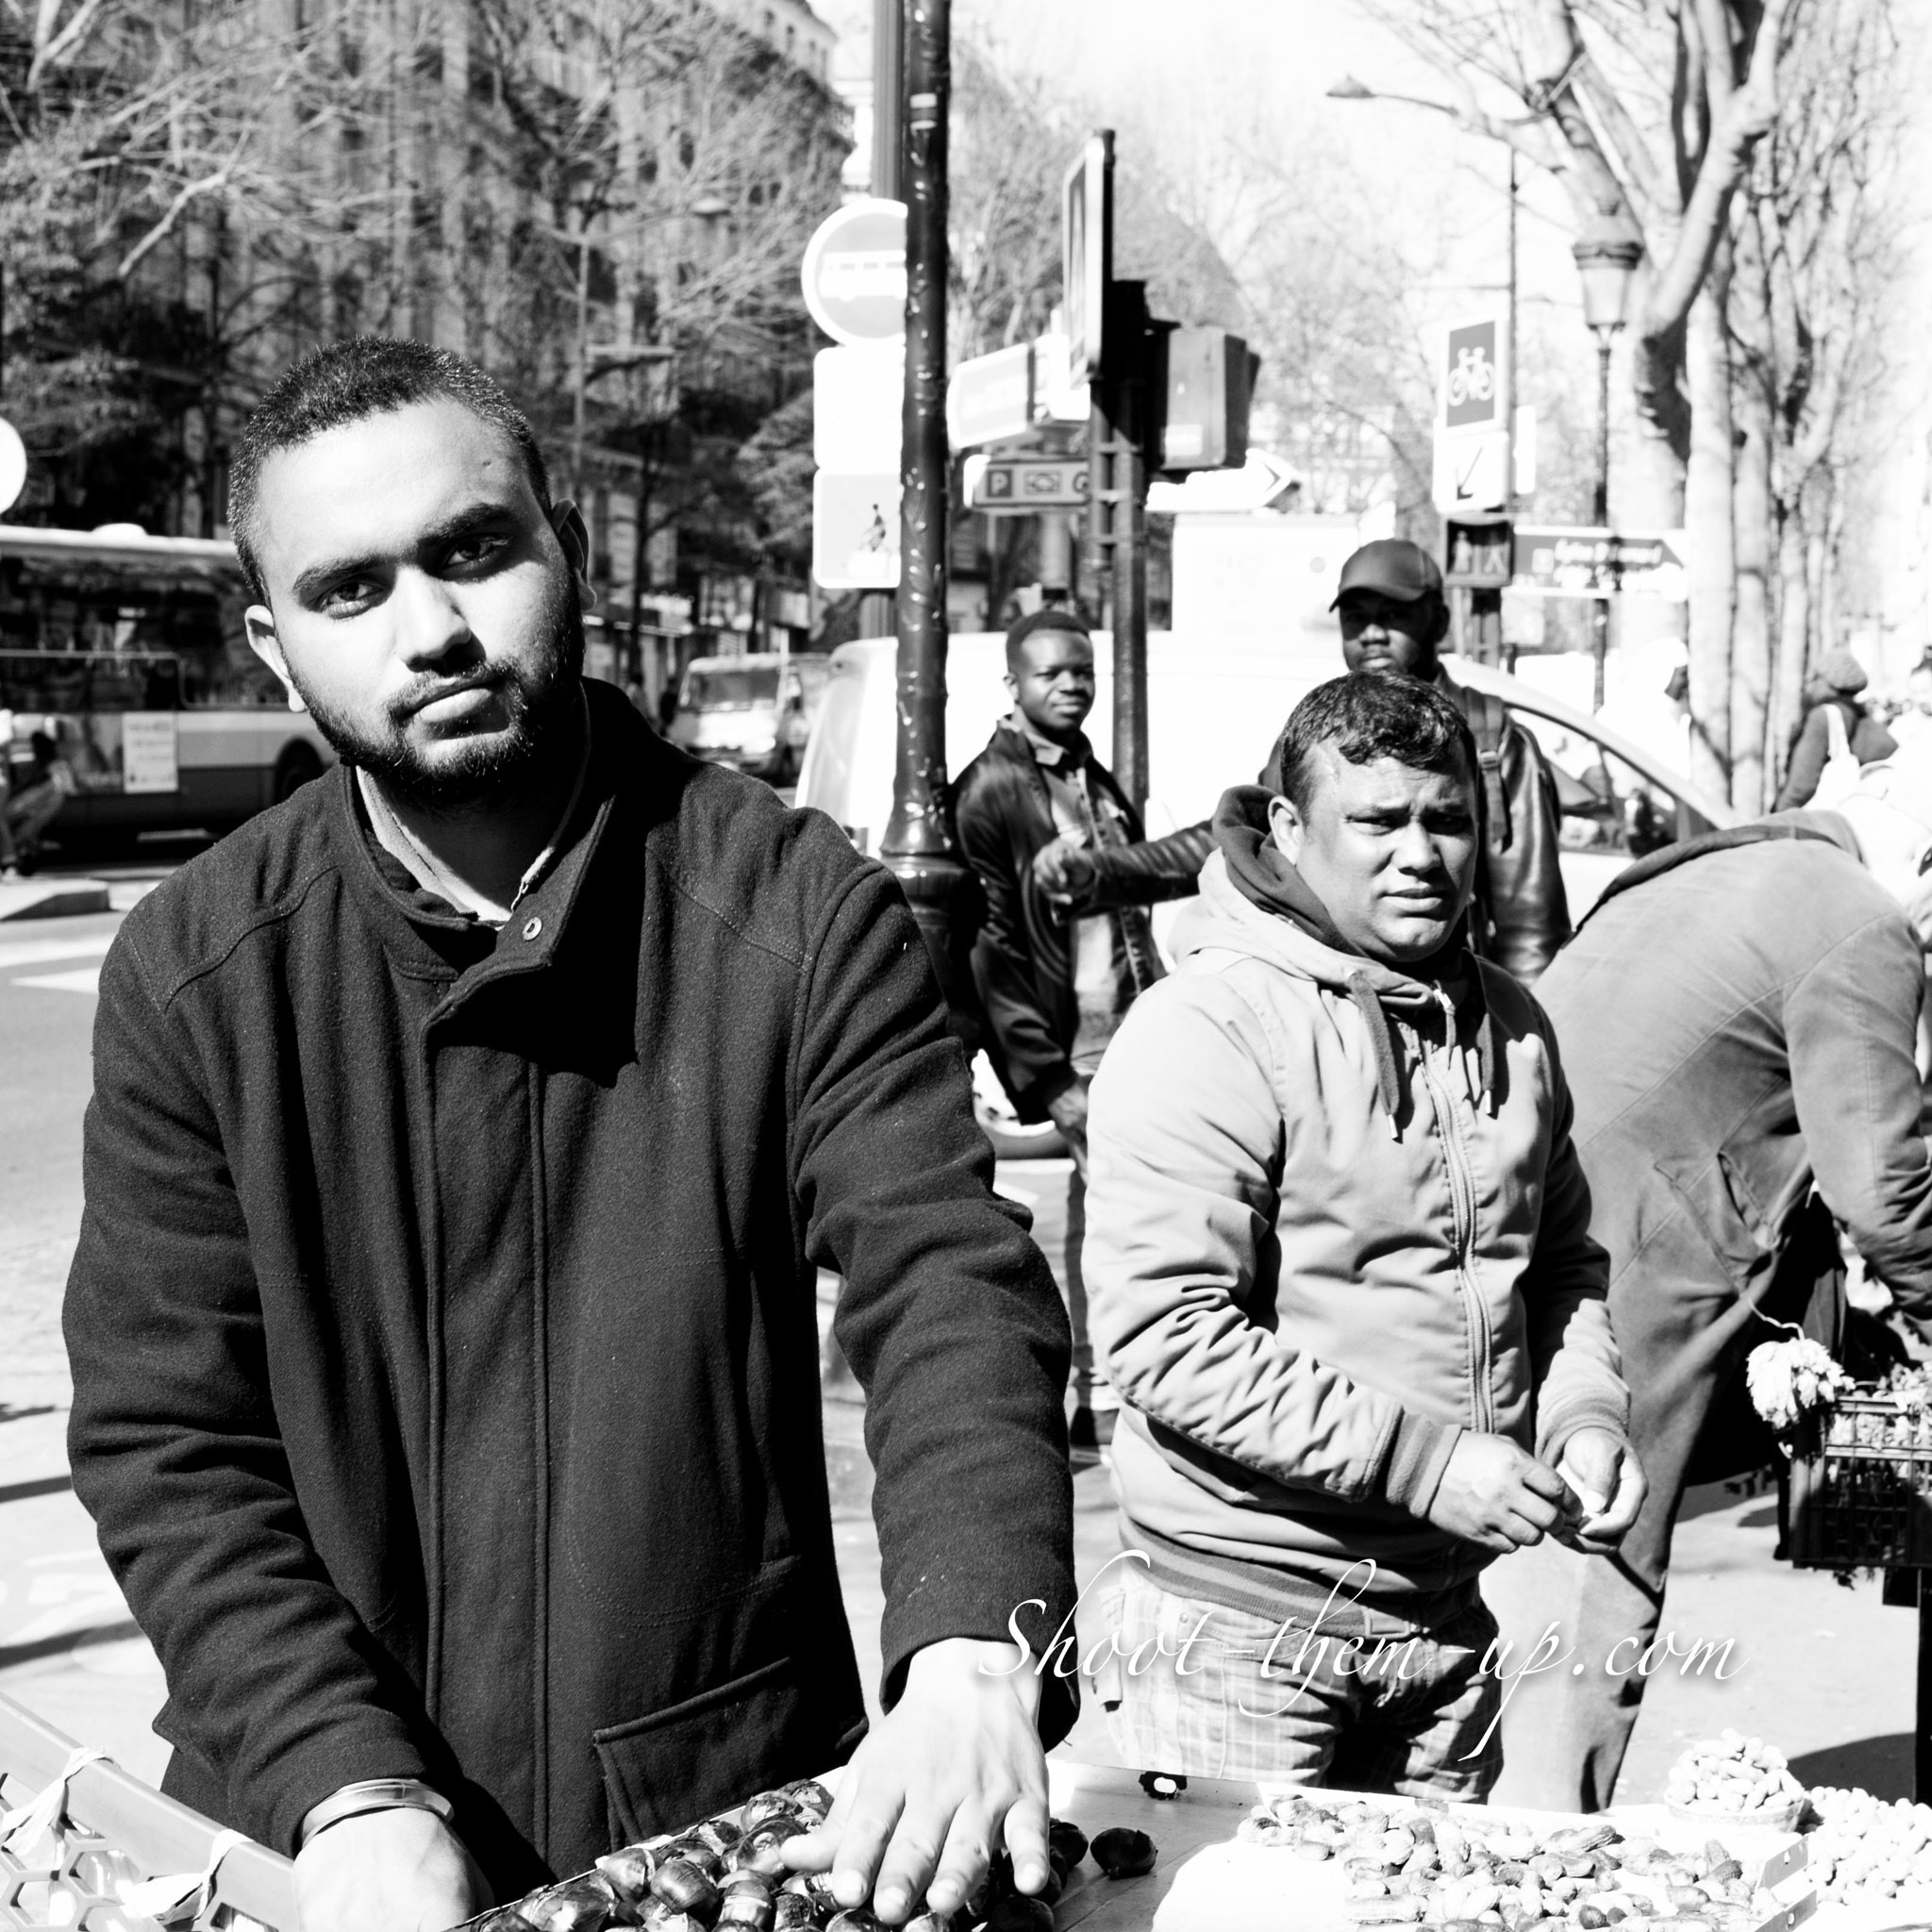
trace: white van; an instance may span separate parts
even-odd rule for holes
[[[1317,649],[1285,650],[1247,641],[1223,643],[1157,631],[1148,647],[1149,796],[1145,816],[1150,838],[1206,819],[1229,785],[1253,781],[1295,702],[1317,683],[1341,672],[1339,639],[1316,640]],[[1561,701],[1501,671],[1450,657],[1446,667],[1457,681],[1495,693],[1538,739],[1556,770],[1564,812],[1562,867],[1574,917],[1580,918],[1630,858],[1657,844],[1736,822],[1729,806],[1701,793],[1656,756]],[[837,649],[800,774],[795,802],[827,811],[862,853],[876,856],[891,809],[895,751],[895,641],[871,638]],[[1004,686],[1004,634],[969,632],[949,639],[945,760],[952,778],[985,746],[995,724],[1012,707]],[[1111,638],[1094,633],[1099,695],[1087,727],[1099,758],[1112,766]]]

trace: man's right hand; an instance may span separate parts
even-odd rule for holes
[[[1427,1518],[1435,1525],[1487,1548],[1505,1552],[1534,1544],[1560,1522],[1576,1516],[1581,1507],[1560,1475],[1503,1436],[1467,1432],[1459,1438],[1444,1470]]]
[[[1041,848],[1033,858],[1032,870],[1035,883],[1049,899],[1067,903],[1086,896],[1095,883],[1096,872],[1092,857],[1080,841],[1061,835]]]
[[[399,1807],[350,1817],[315,1834],[294,1860],[298,1932],[445,1932],[491,1904],[490,1890],[459,1840],[430,1810]]]

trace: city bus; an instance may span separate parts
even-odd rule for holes
[[[249,648],[242,619],[248,600],[234,546],[227,541],[152,537],[130,524],[84,532],[0,525],[0,707],[13,713],[13,740],[7,749],[17,784],[25,777],[32,734],[46,731],[74,772],[77,785],[50,831],[64,850],[130,842],[142,832],[225,832],[322,773],[334,755],[306,715],[291,713],[279,683]]]

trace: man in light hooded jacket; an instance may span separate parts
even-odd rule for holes
[[[1317,688],[1291,716],[1263,786],[1229,791],[1216,819],[1217,847],[1174,938],[1179,963],[1128,1015],[1092,1088],[1088,1272],[1095,1335],[1124,1406],[1112,1448],[1127,1552],[1111,1608],[1114,1661],[1099,1687],[1127,1760],[1153,1770],[1479,1797],[1497,1775],[1498,1662],[1475,1579],[1493,1556],[1557,1534],[1597,1550],[1615,1545],[1642,1501],[1585,1182],[1570,1141],[1570,1103],[1547,1020],[1519,983],[1471,955],[1462,936],[1481,837],[1477,752],[1457,707],[1412,680],[1358,675]]]

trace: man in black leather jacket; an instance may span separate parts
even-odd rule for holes
[[[1461,708],[1476,741],[1484,779],[1486,839],[1472,924],[1473,947],[1528,985],[1535,981],[1568,938],[1572,927],[1558,860],[1558,805],[1553,774],[1533,736],[1491,695],[1458,685],[1441,670],[1438,653],[1449,621],[1440,571],[1426,552],[1406,540],[1387,539],[1363,545],[1344,562],[1337,593],[1346,668],[1409,675],[1437,685]],[[1129,903],[1158,880],[1170,889],[1176,878],[1194,876],[1214,846],[1206,822],[1150,843],[1094,855],[1057,844],[1040,855],[1034,879],[1044,892],[1084,908]]]
[[[1008,634],[1008,685],[1016,706],[956,782],[954,807],[958,833],[984,893],[984,916],[973,948],[973,978],[988,1024],[990,1057],[1023,1122],[1055,1121],[1074,1160],[1066,1209],[1064,1251],[1050,1234],[1042,1241],[1068,1304],[1074,1338],[1074,1447],[1097,1448],[1110,1434],[1111,1393],[1093,1369],[1078,1257],[1084,1224],[1087,1090],[1100,1058],[1132,1001],[1164,973],[1143,906],[1193,891],[1194,866],[1178,876],[1143,873],[1111,892],[1106,907],[1070,909],[1042,892],[1033,867],[1037,854],[1051,844],[1110,856],[1137,850],[1144,835],[1141,819],[1081,731],[1097,692],[1091,640],[1074,611],[1049,607],[1018,620]]]

